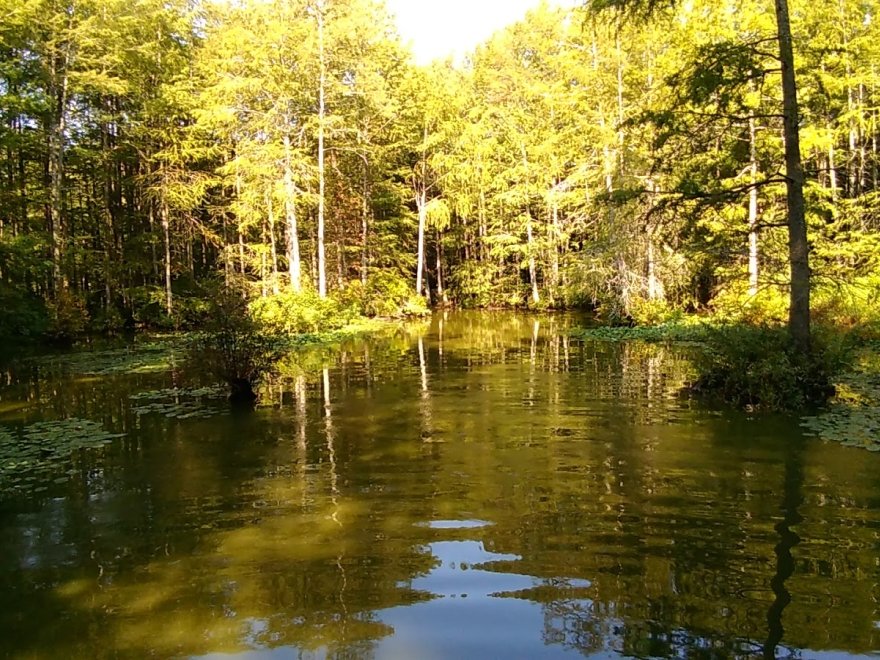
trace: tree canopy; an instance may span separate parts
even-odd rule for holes
[[[722,3],[597,0],[569,10],[543,4],[475,49],[464,64],[414,65],[380,0],[306,0],[227,3],[0,0],[0,297],[10,312],[3,333],[23,333],[65,321],[106,330],[127,324],[176,325],[198,322],[211,286],[236,282],[262,297],[306,289],[341,299],[403,287],[433,303],[472,306],[588,307],[615,319],[648,319],[675,309],[749,313],[809,323],[811,284],[814,313],[868,308],[877,298],[878,84],[876,1],[795,2],[790,9],[789,58],[777,1],[737,0]],[[796,76],[798,108],[783,84],[783,74]],[[794,128],[799,132],[799,175],[792,154]],[[798,177],[802,191],[803,233],[798,227]]]

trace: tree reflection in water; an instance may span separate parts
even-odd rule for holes
[[[67,481],[1,506],[0,523],[0,655],[45,657],[172,656],[286,650],[335,657],[559,656],[725,658],[856,656],[878,649],[876,531],[880,526],[880,457],[799,438],[790,419],[758,419],[703,410],[679,394],[691,371],[686,354],[665,346],[571,342],[565,316],[447,313],[395,335],[292,355],[279,379],[268,385],[267,405],[248,416],[177,419],[131,413],[130,394],[170,386],[182,376],[159,372],[78,377],[41,368],[10,371],[0,423],[14,425],[63,414],[91,419],[127,436],[105,450],[75,455]]]

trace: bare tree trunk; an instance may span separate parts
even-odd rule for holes
[[[443,285],[442,268],[442,235],[439,229],[437,230],[436,237],[436,266],[437,288],[437,295],[438,303],[445,305],[448,301],[448,299]]]
[[[301,263],[296,210],[296,189],[293,181],[291,157],[291,145],[289,135],[284,135],[285,161],[284,179],[285,193],[285,209],[287,228],[287,249],[289,277],[291,288],[296,292],[301,291]]]
[[[370,196],[369,189],[369,169],[366,157],[363,162],[362,175],[362,197],[361,220],[362,224],[361,231],[362,254],[361,255],[361,283],[366,286],[369,264],[369,215],[370,205],[369,200]]]
[[[67,285],[62,268],[64,233],[62,217],[63,203],[64,157],[64,144],[67,121],[67,114],[69,79],[68,71],[71,55],[71,45],[68,41],[60,63],[54,57],[52,63],[53,68],[52,73],[53,82],[56,86],[55,111],[49,134],[49,163],[50,193],[49,214],[52,250],[53,289],[56,293]]]
[[[267,281],[267,254],[265,249],[266,237],[266,222],[261,222],[261,241],[262,243],[260,247],[260,275],[261,297],[265,298],[268,294]]]
[[[228,227],[226,214],[222,214],[223,247],[224,285],[227,289],[230,285],[231,275],[231,268],[229,250]]]
[[[273,295],[279,295],[278,268],[278,260],[276,239],[275,232],[275,220],[272,190],[270,186],[266,193],[268,227],[270,243],[271,271]]]
[[[418,227],[417,269],[416,278],[416,292],[418,296],[422,294],[423,275],[425,258],[425,236],[427,209],[427,194],[423,189],[417,193],[416,198],[419,224]]]
[[[618,129],[617,133],[618,141],[618,165],[619,173],[623,174],[624,168],[624,143],[625,139],[624,126],[624,87],[623,72],[624,68],[623,57],[623,53],[620,38],[620,32],[618,29],[616,40],[617,74],[617,113]]]
[[[755,296],[758,291],[758,236],[757,232],[758,210],[757,171],[757,153],[755,121],[752,117],[749,121],[750,143],[750,182],[752,186],[749,195],[749,212],[748,216],[749,236],[749,257],[748,262],[749,284],[749,296]]]
[[[799,115],[789,12],[787,0],[775,0],[781,64],[782,68],[782,80],[788,219],[789,225],[789,258],[791,270],[789,329],[795,348],[804,355],[810,353],[810,284],[809,251],[803,190],[804,180],[800,151],[799,128]]]
[[[319,86],[318,121],[318,172],[319,182],[318,205],[317,234],[318,284],[319,297],[326,297],[327,291],[325,253],[325,168],[324,164],[325,156],[324,137],[325,125],[325,97],[326,69],[324,47],[324,0],[316,0],[316,7],[320,71]]]
[[[244,276],[246,272],[245,249],[245,244],[244,240],[243,231],[239,228],[238,235],[239,263],[241,275]]]
[[[656,267],[655,248],[653,236],[653,230],[649,228],[647,240],[647,263],[648,285],[648,299],[652,301],[662,300],[664,297],[664,289],[656,273]]]
[[[839,188],[836,165],[833,137],[830,146],[829,144],[828,156],[829,178],[832,197],[832,200],[836,201],[838,196],[838,190]]]
[[[531,214],[529,212],[526,227],[527,233],[527,241],[529,257],[529,269],[532,292],[532,299],[535,304],[540,303],[540,298],[537,281],[537,275],[536,262],[534,252],[532,222]]]
[[[560,232],[559,213],[558,201],[556,197],[556,192],[554,189],[551,206],[551,229],[552,235],[550,243],[551,257],[551,266],[553,289],[553,297],[555,301],[559,294],[560,280],[559,243]]]
[[[416,282],[416,295],[422,295],[423,274],[425,267],[425,235],[427,219],[427,191],[428,187],[427,178],[427,150],[428,128],[426,123],[423,129],[422,157],[420,162],[421,180],[414,180],[415,196],[419,223],[418,230],[417,265]]]
[[[161,223],[163,228],[165,257],[164,256],[165,277],[166,311],[169,316],[172,314],[173,308],[172,279],[171,263],[170,230],[169,215],[167,205],[163,200],[160,207]]]

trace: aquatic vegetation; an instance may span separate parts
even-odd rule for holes
[[[839,442],[845,446],[864,448],[873,452],[880,452],[880,351],[876,344],[868,344],[861,350],[853,368],[839,376],[835,384],[837,391],[836,395],[828,409],[816,415],[802,417],[801,425],[807,433],[826,440]]]
[[[822,405],[835,393],[830,380],[844,369],[849,360],[850,342],[846,335],[821,328],[814,333],[812,353],[806,357],[794,348],[787,329],[780,325],[733,323],[720,319],[692,317],[652,326],[584,328],[573,331],[573,336],[583,339],[619,342],[632,341],[659,343],[694,344],[700,349],[693,353],[697,376],[689,390],[702,398],[743,409],[766,411],[796,411]]]
[[[30,491],[39,492],[47,490],[49,481],[59,484],[68,481],[63,472],[64,468],[70,468],[70,463],[74,455],[81,450],[98,450],[126,434],[113,433],[104,429],[100,423],[89,420],[72,418],[63,420],[38,422],[19,429],[0,428],[0,496]]]
[[[170,388],[143,392],[132,395],[128,398],[137,404],[130,409],[137,415],[159,414],[169,418],[181,419],[202,418],[211,417],[224,412],[225,408],[217,406],[216,401],[226,398],[226,389],[219,385],[205,387],[193,388]]]
[[[710,331],[710,325],[704,322],[690,321],[675,321],[657,325],[631,326],[604,326],[588,328],[577,328],[572,331],[572,336],[580,339],[618,342],[625,341],[641,341],[653,343],[672,342],[690,342],[701,343],[707,341]]]
[[[90,350],[46,356],[35,359],[36,364],[50,368],[56,368],[75,375],[91,375],[98,376],[120,374],[132,374],[155,373],[171,370],[177,365],[187,338],[181,335],[132,345],[127,347],[102,350]]]

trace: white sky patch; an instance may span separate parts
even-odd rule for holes
[[[523,18],[529,9],[538,6],[541,0],[385,0],[389,9],[397,18],[398,27],[403,41],[411,44],[417,63],[426,64],[437,58],[444,58],[451,55],[458,61],[465,54],[499,30]],[[573,0],[557,0],[549,4],[574,5]]]

